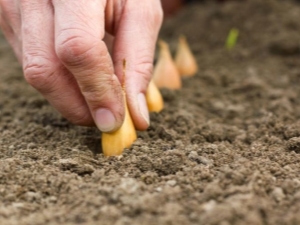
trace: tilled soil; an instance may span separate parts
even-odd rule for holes
[[[219,224],[223,225],[236,224],[300,224],[300,41],[300,4],[295,1],[262,0],[252,0],[216,4],[211,2],[203,4],[193,4],[165,23],[161,32],[161,38],[169,42],[174,52],[179,34],[186,35],[197,58],[201,70],[195,77],[183,80],[183,90],[177,91],[162,90],[166,106],[162,113],[151,115],[151,125],[147,131],[139,133],[139,139],[122,156],[107,158],[100,151],[100,134],[96,129],[74,126],[61,117],[39,94],[24,81],[21,69],[4,39],[0,38],[0,212],[0,225],[85,224],[150,225]],[[236,47],[230,51],[223,47],[230,28],[239,28],[240,34]]]

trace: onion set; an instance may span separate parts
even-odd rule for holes
[[[132,121],[130,113],[128,109],[126,98],[125,85],[126,63],[125,59],[123,62],[123,78],[124,82],[122,86],[123,88],[124,103],[125,111],[125,117],[122,126],[117,130],[111,133],[102,133],[102,150],[105,156],[114,156],[122,154],[124,148],[129,148],[132,144],[137,138],[137,136],[133,121]]]
[[[181,76],[185,77],[189,77],[193,76],[197,73],[198,69],[197,63],[195,58],[189,46],[185,37],[186,36],[180,36],[176,54],[175,58],[175,62],[178,70]]]
[[[181,78],[174,61],[173,60],[167,43],[161,40],[160,40],[158,44],[159,44],[159,54],[157,63],[154,70],[153,79],[154,82],[158,88],[176,89],[180,89],[182,85],[181,80]]]
[[[156,86],[153,80],[151,80],[148,86],[147,93],[146,91],[146,96],[147,104],[149,112],[159,112],[163,109],[164,105],[163,99],[161,94],[159,90]]]

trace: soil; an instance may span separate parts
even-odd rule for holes
[[[300,3],[295,1],[265,0],[237,1],[220,4],[209,2],[201,4],[194,3],[164,23],[160,37],[169,42],[174,52],[179,34],[186,34],[201,69],[196,76],[183,81],[183,89],[179,91],[162,90],[166,107],[160,114],[152,113],[151,125],[147,131],[139,132],[137,141],[119,157],[104,157],[100,149],[100,133],[94,128],[79,127],[71,124],[64,119],[32,88],[24,81],[21,69],[7,44],[1,35],[0,49],[0,225],[81,224],[153,225],[218,224],[222,225],[237,224],[300,224],[300,41]],[[229,51],[223,46],[231,28],[239,28],[240,35],[235,48]]]

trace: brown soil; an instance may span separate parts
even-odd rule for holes
[[[100,151],[100,133],[94,128],[77,127],[62,119],[46,101],[24,81],[20,68],[7,44],[1,36],[0,52],[0,225],[81,224],[154,225],[193,224],[256,224],[300,224],[300,47],[300,5],[296,1],[252,0],[243,2],[230,2],[222,5],[210,3],[192,5],[164,24],[160,37],[170,42],[174,51],[179,34],[186,34],[199,63],[200,71],[194,78],[184,80],[184,88],[178,92],[163,90],[167,108],[161,113],[151,115],[152,123],[148,131],[139,133],[139,138],[130,150],[126,150],[121,157],[105,158]],[[229,31],[233,26],[241,31],[237,46],[231,51],[224,49],[224,42]]]

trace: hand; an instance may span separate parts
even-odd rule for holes
[[[124,58],[127,62],[126,89],[128,106],[136,128],[142,130],[147,128],[149,124],[149,117],[145,97],[146,88],[151,77],[154,51],[157,37],[162,20],[162,12],[159,0],[75,0],[40,0],[36,1],[22,0],[0,0],[0,25],[7,39],[13,48],[15,53],[23,68],[25,79],[45,97],[62,115],[72,122],[79,125],[92,125],[96,124],[101,131],[108,132],[117,129],[122,123],[124,116],[124,105],[121,84],[122,80],[122,62]],[[103,41],[106,31],[114,36],[113,50],[110,56],[106,43]]]

